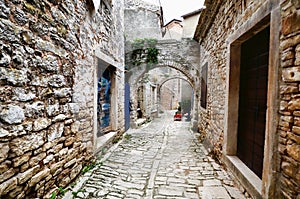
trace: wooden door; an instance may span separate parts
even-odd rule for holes
[[[265,135],[266,117],[268,85],[268,69],[269,47],[269,26],[248,40],[243,43],[241,47],[240,86],[239,105],[238,138],[237,155],[258,177],[262,178],[263,163],[264,147]]]

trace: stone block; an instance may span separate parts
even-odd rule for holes
[[[287,149],[286,150],[286,145],[279,144],[278,147],[278,149],[279,153],[283,155],[284,153],[285,155],[285,153]]]
[[[295,116],[297,117],[294,117],[294,125],[299,126],[300,128],[300,117],[299,116]]]
[[[297,44],[296,51],[296,56],[294,57],[296,57],[295,61],[295,65],[298,65],[296,66],[300,65],[300,43],[298,46]]]
[[[35,185],[35,186],[34,190],[37,191],[45,189],[44,188],[44,184],[45,186],[46,180],[44,179],[40,181]]]
[[[54,155],[53,154],[49,154],[48,157],[47,155],[43,161],[44,164],[48,164],[50,162],[54,159]]]
[[[26,162],[20,166],[20,168],[19,172],[24,172],[29,169],[30,165],[29,166],[29,162]]]
[[[295,116],[299,116],[300,118],[300,111],[293,111],[293,115]]]
[[[279,126],[283,127],[287,127],[288,129],[289,125],[289,122],[284,121],[280,120],[279,122]]]
[[[63,135],[66,136],[70,136],[72,134],[71,127],[70,126],[66,126],[64,129]]]
[[[61,161],[51,165],[50,167],[50,171],[52,175],[53,174],[59,169],[62,168],[65,163],[65,160],[64,160],[62,161]]]
[[[12,91],[13,94],[12,99],[15,100],[23,102],[26,102],[32,100],[36,98],[36,96],[32,91],[18,87],[17,88],[13,88]]]
[[[48,151],[49,152],[48,150],[52,148],[56,143],[54,142],[48,142],[44,144],[42,148],[43,153],[44,152]]]
[[[297,93],[299,90],[298,86],[296,85],[281,85],[280,88],[280,93],[282,94],[293,93]]]
[[[44,151],[43,153],[39,153],[39,154],[31,158],[29,161],[30,166],[33,167],[36,165],[37,165],[46,157],[46,153]]]
[[[23,184],[33,177],[40,169],[40,166],[38,165],[35,166],[22,173],[20,173],[17,175],[18,183],[19,185]]]
[[[21,107],[17,106],[9,105],[7,106],[0,106],[0,119],[1,119],[9,124],[16,124],[21,123],[25,118],[24,111]]]
[[[55,171],[52,175],[52,176],[56,176],[61,174],[63,170],[62,168],[59,168],[56,170]]]
[[[12,178],[11,178],[8,180],[0,184],[0,196],[5,195],[9,192],[13,190],[17,187],[17,179],[18,178],[14,177]]]
[[[23,69],[24,70],[8,69],[6,79],[7,81],[16,86],[23,86],[23,85],[28,83],[29,81],[27,74],[27,70]]]
[[[4,161],[8,157],[8,153],[10,149],[9,144],[8,142],[4,143],[0,143],[0,163]]]
[[[37,101],[31,104],[26,104],[25,107],[25,113],[26,117],[32,117],[36,118],[44,114],[43,113],[43,112],[45,108],[44,102],[40,101]]]
[[[300,145],[300,136],[293,134],[295,133],[288,132],[288,134],[287,134],[289,139],[295,141],[296,143],[296,144]]]
[[[59,122],[61,123],[56,123],[50,126],[48,130],[47,139],[48,137],[48,142],[54,141],[56,139],[60,138],[62,136],[64,129],[64,123],[63,123]]]
[[[280,104],[280,110],[282,111],[287,110],[288,106],[288,102],[286,101],[281,101]]]
[[[288,82],[295,82],[300,81],[300,67],[291,67],[289,68],[284,68],[282,71],[282,75],[283,81]]]
[[[82,169],[82,164],[81,163],[79,164],[74,166],[71,171],[70,176],[71,180],[75,179],[80,173]]]
[[[49,105],[46,109],[48,117],[49,116],[55,116],[59,114],[60,113],[60,109],[59,104],[54,104],[56,105]]]
[[[21,199],[25,198],[25,193],[26,195],[25,191],[22,191],[21,194],[20,192],[16,198],[17,199]]]
[[[49,83],[49,85],[57,88],[62,87],[66,85],[66,81],[64,77],[65,76],[59,75],[53,75],[49,77],[48,85]]]
[[[52,55],[48,55],[44,57],[43,56],[42,60],[39,60],[38,66],[48,71],[53,72],[58,72],[60,64],[59,66],[59,63],[57,57]]]
[[[285,35],[287,35],[295,32],[299,30],[300,30],[300,10],[293,12],[292,14],[282,19],[282,33]]]
[[[33,153],[29,152],[21,156],[17,157],[12,160],[14,168],[15,167],[17,167],[21,165],[26,162],[28,162],[32,154]]]
[[[71,160],[64,165],[64,168],[67,168],[73,165],[77,162],[77,159],[75,158]]]
[[[30,186],[28,187],[33,187],[35,185],[43,179],[48,176],[52,174],[50,174],[50,169],[46,168],[44,168],[44,169],[32,177],[31,180],[30,180],[28,185]]]
[[[291,59],[287,60],[281,61],[281,67],[286,68],[286,67],[290,67],[294,65],[294,59]]]
[[[290,38],[283,40],[285,41],[282,41],[280,45],[282,50],[284,50],[288,48],[293,47],[300,43],[300,35],[294,35],[296,36],[288,37]]]
[[[288,109],[294,111],[295,110],[299,110],[300,108],[300,99],[293,99],[289,102],[288,103]]]
[[[65,145],[66,147],[70,146],[75,142],[75,138],[74,137],[70,137],[66,139],[64,143],[64,147]]]
[[[221,184],[220,180],[213,179],[211,180],[204,180],[203,182],[203,186],[216,186],[221,185]]]
[[[283,61],[293,59],[295,58],[295,53],[293,48],[290,48],[286,50],[282,53],[281,60]]]
[[[12,190],[9,194],[9,197],[14,198],[15,198],[23,191],[24,187],[20,186],[18,186]]]
[[[286,146],[287,152],[292,158],[299,162],[300,162],[300,145],[294,144],[290,145],[288,145]]]
[[[292,116],[282,116],[279,118],[283,121],[285,121],[289,123],[292,123],[294,119]]]
[[[54,154],[58,154],[59,151],[63,148],[63,144],[61,143],[62,144],[57,144],[53,149]]]
[[[67,159],[70,160],[74,158],[78,155],[78,149],[72,148],[68,150],[68,152]]]
[[[11,150],[11,152],[19,156],[20,156],[27,152],[28,151],[36,149],[43,145],[45,142],[45,132],[38,132],[36,133],[32,133],[32,134],[21,137],[16,138],[12,140],[10,144]]]
[[[68,54],[69,55],[66,50],[63,49],[57,46],[56,46],[52,43],[51,42],[40,39],[37,39],[36,43],[37,45],[37,49],[38,49],[42,51],[49,51],[61,57],[67,58]]]
[[[1,183],[6,180],[10,178],[15,175],[15,174],[17,171],[18,170],[14,168],[10,168],[10,169],[0,175],[0,183]]]
[[[6,18],[6,20],[9,16],[10,12],[10,7],[7,6],[6,3],[3,2],[0,6],[0,17],[2,18]]]
[[[293,126],[292,128],[292,132],[297,133],[295,134],[300,135],[300,127],[296,126]]]
[[[62,98],[68,98],[72,96],[72,89],[70,88],[62,88],[60,89],[55,89],[54,92],[55,97]]]
[[[45,129],[50,126],[52,122],[51,119],[45,118],[40,118],[36,119],[33,123],[33,130],[35,131],[39,131]]]
[[[71,178],[68,176],[64,177],[59,183],[60,188],[61,187],[65,187],[71,182]]]
[[[11,163],[12,165],[11,161],[7,160],[3,162],[0,164],[0,175],[9,170],[10,167],[11,169]]]
[[[74,122],[71,126],[71,130],[74,134],[79,132],[80,124],[80,123],[81,122],[78,121]]]
[[[59,154],[60,157],[62,157],[68,154],[68,150],[69,152],[68,148],[64,148],[60,150],[58,154]]]
[[[65,120],[70,116],[68,116],[64,114],[60,114],[56,116],[55,116],[52,121],[55,122],[60,122]]]
[[[67,125],[71,125],[74,121],[74,119],[68,119],[64,121],[64,124]]]
[[[282,162],[281,167],[282,168],[284,173],[289,176],[292,177],[294,174],[294,170],[295,170],[293,165],[291,163],[287,162]]]

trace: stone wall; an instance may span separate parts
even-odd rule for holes
[[[300,64],[300,2],[295,0],[281,0],[282,34],[280,39],[282,82],[280,88],[280,107],[279,138],[279,147],[278,147],[281,158],[281,174],[280,176],[281,192],[284,198],[299,198],[300,192],[300,122],[299,124],[300,116],[299,82],[300,80],[299,72]]]
[[[222,153],[222,145],[224,122],[226,87],[226,71],[227,47],[226,40],[243,22],[247,20],[256,9],[261,5],[263,1],[247,1],[247,4],[252,6],[247,7],[243,5],[241,0],[235,2],[231,1],[223,2],[219,9],[214,7],[221,3],[212,5],[209,13],[205,13],[206,9],[202,11],[202,17],[206,14],[208,18],[212,18],[211,14],[214,9],[218,11],[212,23],[210,28],[208,28],[207,33],[200,43],[200,57],[201,63],[200,70],[207,62],[208,66],[208,78],[207,83],[208,87],[207,96],[207,108],[205,109],[201,107],[199,109],[199,130],[206,139],[205,140],[210,150],[214,150],[218,158],[221,159]],[[250,12],[250,7],[252,12],[247,14],[248,17],[244,17],[245,13]]]
[[[162,37],[161,26],[162,28],[161,20],[160,18],[162,13],[159,6],[154,4],[147,3],[142,0],[126,0],[125,15],[125,25],[126,23],[125,32],[125,36],[127,41],[132,41],[139,38],[141,39],[146,38],[150,38],[161,39]]]
[[[282,198],[295,198],[299,197],[300,183],[299,164],[300,160],[299,123],[299,75],[300,55],[299,51],[300,35],[300,6],[299,1],[295,0],[268,1],[262,0],[256,1],[252,0],[240,1],[217,1],[215,4],[208,0],[209,5],[203,12],[198,23],[203,25],[198,27],[195,38],[199,39],[200,45],[200,57],[202,66],[208,63],[208,103],[206,109],[200,107],[198,128],[205,138],[205,142],[210,149],[215,152],[217,158],[219,158],[222,162],[224,153],[223,146],[231,142],[224,143],[223,140],[225,125],[226,97],[228,89],[226,79],[226,67],[230,61],[229,50],[228,44],[231,37],[238,32],[239,27],[247,27],[249,21],[253,21],[260,22],[256,19],[258,10],[263,7],[270,11],[277,9],[276,4],[280,4],[278,8],[281,14],[277,20],[273,22],[272,27],[278,26],[282,30],[271,30],[275,35],[271,35],[270,49],[274,48],[273,44],[277,42],[280,43],[279,56],[276,61],[274,58],[278,55],[270,55],[273,64],[280,62],[278,71],[272,71],[271,77],[275,79],[278,75],[277,84],[281,86],[278,92],[276,84],[269,86],[269,95],[279,92],[280,96],[275,99],[271,102],[274,110],[280,110],[268,118],[269,123],[266,128],[275,125],[275,133],[271,132],[266,139],[266,143],[275,147],[274,148],[267,146],[270,151],[265,151],[265,163],[270,171],[263,171],[268,174],[263,177],[262,184],[264,197],[268,198],[269,192],[280,192]],[[278,127],[276,118],[280,118]],[[275,37],[280,34],[280,41]],[[269,160],[277,160],[279,161],[267,162]],[[270,18],[278,16],[272,14]],[[276,176],[279,176],[280,180],[278,182]],[[265,187],[267,184],[272,186]],[[272,157],[268,155],[272,153]]]
[[[12,0],[14,1],[0,0],[0,131],[0,198],[49,197],[53,191],[57,191],[58,187],[64,187],[74,179],[80,172],[85,162],[90,160],[92,156],[93,136],[92,130],[93,122],[93,102],[94,51],[94,46],[99,45],[106,54],[122,63],[124,54],[122,48],[115,48],[124,45],[118,42],[123,42],[122,1],[115,1],[115,7],[112,11],[115,17],[106,19],[107,13],[95,12],[90,1],[67,0],[63,1],[48,1],[32,0],[28,1]],[[114,29],[110,29],[110,25],[104,25],[103,20],[112,20],[115,24]]]

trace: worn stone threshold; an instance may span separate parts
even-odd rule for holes
[[[97,137],[97,141],[95,153],[97,154],[99,152],[107,145],[112,141],[115,136],[116,136],[117,132],[111,131],[113,132],[110,132],[98,138]]]
[[[139,127],[147,122],[147,119],[145,118],[139,118],[141,119],[137,119],[136,124],[137,127]]]
[[[225,156],[225,162],[227,167],[233,175],[239,182],[247,191],[253,198],[260,199],[262,198],[262,180],[252,171],[236,156]]]

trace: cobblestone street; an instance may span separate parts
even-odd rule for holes
[[[76,197],[69,191],[64,198],[98,198],[117,199],[121,198],[132,199],[144,198],[148,199],[179,198],[188,198],[192,199],[201,198],[205,199],[214,198],[236,198],[240,199],[246,197],[235,187],[233,182],[225,170],[214,161],[207,153],[205,149],[194,137],[189,128],[189,122],[174,122],[171,114],[164,114],[159,118],[139,129],[130,129],[124,139],[110,149],[107,154],[103,164],[85,175],[75,187]]]

